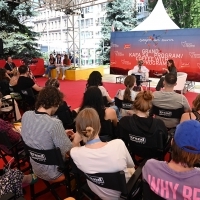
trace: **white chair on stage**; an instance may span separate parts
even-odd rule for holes
[[[177,72],[177,84],[174,88],[174,90],[182,91],[181,92],[182,95],[184,93],[184,89],[186,82],[187,77],[187,73],[183,72]]]

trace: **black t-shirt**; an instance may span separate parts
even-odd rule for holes
[[[10,63],[6,63],[4,67],[6,70],[12,71],[16,66],[14,63],[8,64]]]
[[[33,89],[34,94],[38,94],[38,92],[32,88],[35,84],[35,83],[31,78],[23,76],[20,76],[17,83],[17,86],[19,90],[23,90],[31,88]]]

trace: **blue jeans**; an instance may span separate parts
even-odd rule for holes
[[[48,65],[50,66],[47,66],[45,73],[47,75],[50,77],[51,77],[51,70],[57,68],[53,65]]]

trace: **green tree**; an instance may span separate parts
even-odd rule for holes
[[[174,22],[181,28],[196,28],[200,27],[200,22],[199,18],[200,14],[200,0],[175,0],[177,1],[171,0],[163,0],[163,3],[169,15]],[[153,9],[157,2],[157,0],[149,0],[149,5],[150,9]]]
[[[32,18],[30,17],[35,16],[35,11],[34,13],[33,9],[29,3],[22,3],[18,4],[13,2],[9,2],[4,0],[0,0],[0,36],[3,40],[4,52],[4,56],[7,55],[11,55],[16,58],[21,58],[25,56],[25,55],[29,57],[37,57],[41,55],[37,48],[36,38],[38,34],[32,30],[33,27],[25,25],[26,20]]]
[[[133,29],[136,25],[136,1],[130,0],[115,0],[106,4],[106,18],[104,23],[103,24],[101,32],[102,34],[102,38],[100,42],[100,45],[97,51],[100,55],[100,59],[103,60],[103,64],[108,64],[110,61],[110,40],[111,32],[114,31],[129,31]]]

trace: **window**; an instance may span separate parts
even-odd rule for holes
[[[106,3],[102,3],[101,6],[101,11],[105,11],[106,5]]]
[[[86,27],[91,26],[93,26],[93,18],[88,18],[90,19],[86,19],[85,23]]]
[[[93,6],[89,6],[91,7],[86,7],[84,11],[86,11],[83,13],[93,13]]]

